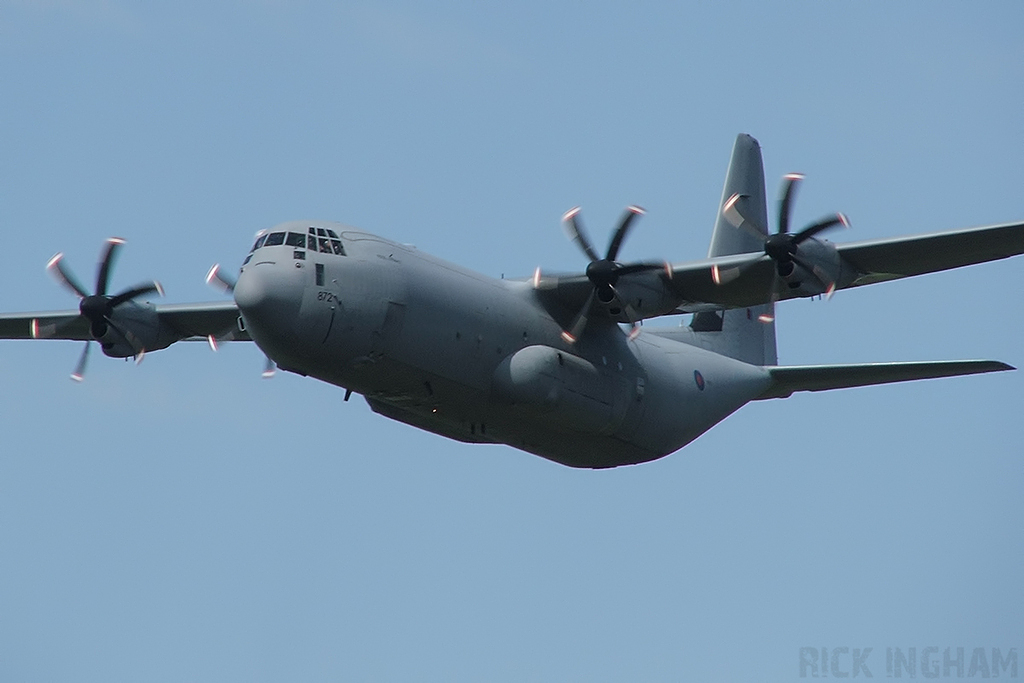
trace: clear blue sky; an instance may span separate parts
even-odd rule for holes
[[[867,663],[875,678],[885,677],[885,647],[1016,647],[1024,659],[1023,373],[799,396],[749,405],[684,450],[652,464],[601,472],[571,470],[505,447],[465,446],[380,418],[336,388],[283,373],[263,382],[261,353],[254,346],[179,345],[134,365],[94,355],[86,383],[69,382],[79,344],[0,342],[0,681],[521,680],[554,681],[797,680],[800,646],[875,648]],[[622,257],[684,260],[705,255],[734,136],[747,131],[762,141],[771,197],[785,171],[806,172],[795,220],[845,210],[854,226],[840,242],[1024,219],[1024,6],[1020,3],[524,3],[6,1],[0,6],[0,311],[63,309],[76,303],[43,270],[57,250],[83,278],[91,277],[103,238],[126,237],[113,286],[159,278],[172,303],[218,299],[202,280],[211,263],[239,264],[256,230],[292,218],[338,219],[497,276],[584,267],[557,223],[563,210],[582,203],[591,232],[603,236],[627,203],[649,209]],[[783,363],[990,358],[1024,366],[1024,260],[1016,259],[779,306],[779,348]]]

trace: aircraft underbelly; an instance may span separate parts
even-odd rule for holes
[[[651,339],[637,350],[647,373],[633,382],[605,379],[582,359],[550,347],[531,346],[512,354],[496,367],[494,385],[488,392],[385,357],[365,371],[373,373],[375,389],[366,392],[366,398],[375,412],[449,438],[472,443],[502,443],[572,467],[605,468],[651,461],[680,449],[761,392],[769,381],[763,369],[667,340]],[[516,369],[516,359],[530,366]]]

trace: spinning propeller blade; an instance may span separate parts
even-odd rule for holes
[[[802,174],[792,173],[784,176],[780,195],[777,233],[770,234],[744,215],[739,205],[743,195],[733,194],[723,205],[722,212],[727,221],[735,227],[746,231],[763,243],[764,255],[729,269],[721,270],[715,265],[712,269],[712,278],[717,285],[724,285],[736,279],[766,256],[774,261],[776,266],[776,279],[773,279],[772,292],[774,297],[777,277],[787,277],[792,273],[794,264],[798,264],[817,278],[826,289],[830,298],[835,289],[835,283],[818,265],[808,262],[799,255],[799,245],[825,231],[839,225],[849,228],[849,222],[845,215],[838,213],[823,218],[805,227],[795,234],[790,232],[791,214],[797,188],[804,178]]]
[[[63,285],[69,289],[81,299],[89,295],[85,289],[73,274],[63,263],[64,254],[60,251],[50,259],[46,266],[47,270],[56,277]]]
[[[236,283],[234,279],[224,273],[219,263],[213,265],[206,276],[206,283],[216,287],[229,294],[233,293]]]
[[[568,344],[574,344],[585,330],[595,299],[603,305],[608,305],[619,298],[615,286],[621,276],[630,274],[664,269],[671,275],[671,270],[665,262],[655,263],[640,262],[627,264],[619,263],[616,259],[623,243],[637,217],[644,215],[645,210],[638,206],[632,205],[627,208],[611,238],[604,258],[600,257],[584,231],[579,215],[580,207],[575,207],[563,215],[563,224],[570,239],[577,244],[590,261],[586,269],[586,274],[593,287],[581,309],[575,316],[568,330],[562,331],[562,337]],[[539,268],[534,277],[534,287],[540,284]],[[627,308],[627,302],[622,302],[623,308]]]
[[[163,289],[159,282],[154,281],[137,285],[112,296],[107,294],[110,277],[116,257],[125,240],[117,237],[107,239],[101,253],[97,269],[95,294],[90,294],[63,261],[65,255],[61,252],[51,258],[46,267],[60,282],[80,299],[79,309],[80,315],[89,321],[91,334],[97,340],[111,330],[135,351],[136,362],[140,362],[145,353],[134,334],[118,325],[112,319],[115,308],[149,293],[157,293],[163,297]],[[87,343],[71,376],[73,380],[81,382],[84,378],[91,341]],[[36,322],[33,326],[33,336],[43,332]]]
[[[91,341],[86,341],[81,355],[74,370],[70,376],[73,381],[79,382],[83,381],[89,353],[91,345]]]

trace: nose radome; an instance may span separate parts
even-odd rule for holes
[[[302,295],[301,274],[300,269],[288,268],[291,264],[264,263],[246,268],[240,275],[234,290],[234,299],[251,334],[259,341],[258,336],[284,332],[292,328],[297,318]]]
[[[254,312],[265,304],[272,295],[269,279],[265,273],[257,273],[255,266],[241,272],[233,292],[235,301],[242,313]]]

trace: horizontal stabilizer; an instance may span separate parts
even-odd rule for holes
[[[785,398],[798,391],[819,391],[927,379],[1013,370],[1013,366],[997,361],[968,360],[960,361],[904,362],[836,365],[786,366],[767,367],[773,382],[757,399]]]

